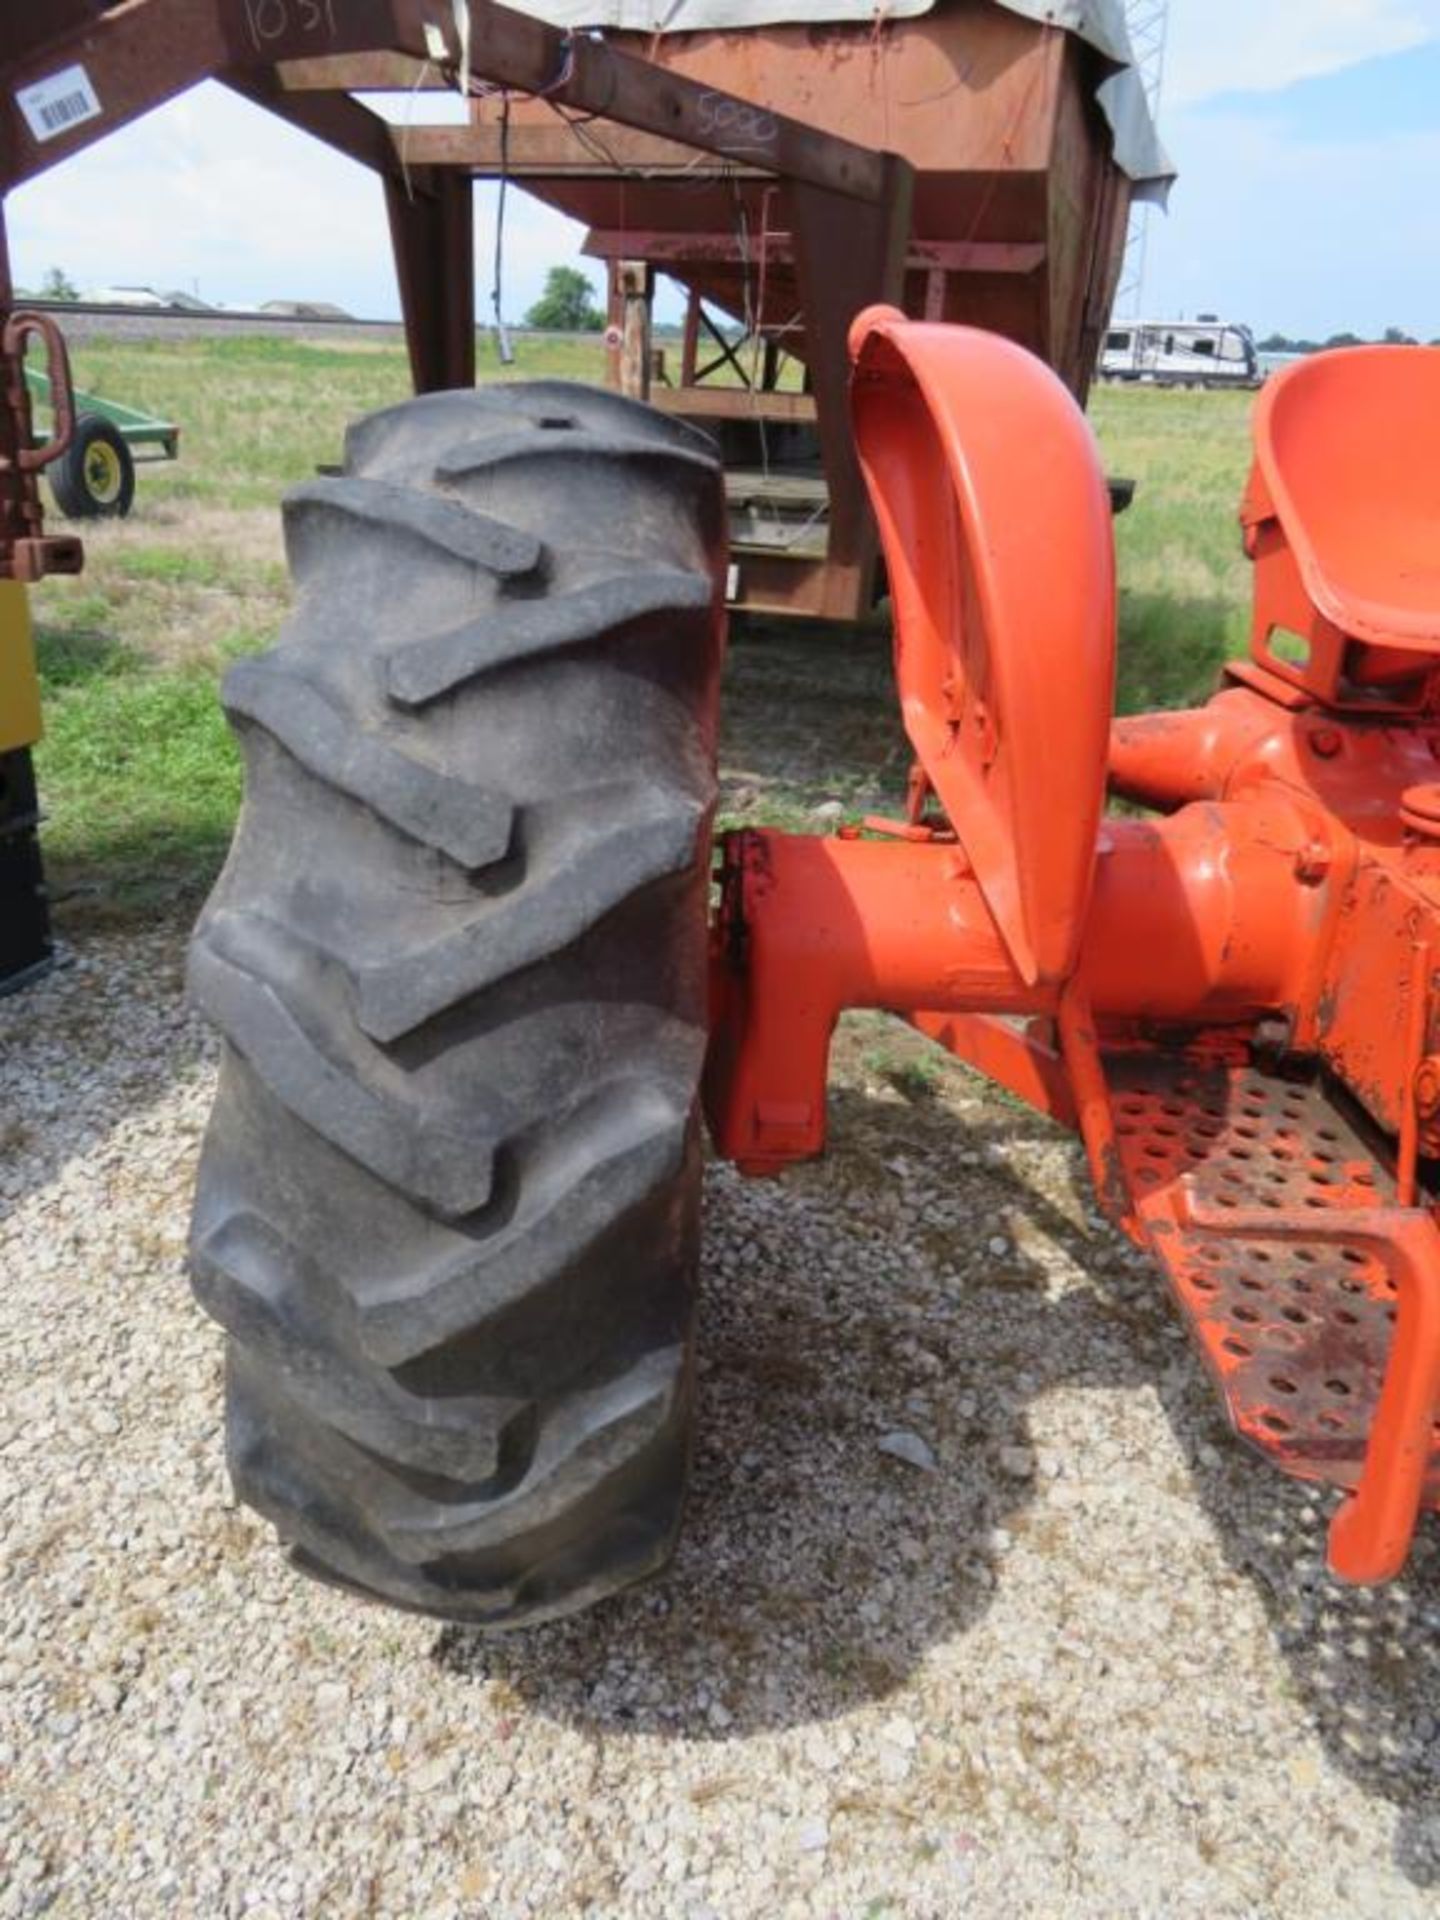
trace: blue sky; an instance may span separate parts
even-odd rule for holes
[[[1161,127],[1180,172],[1168,215],[1149,215],[1144,307],[1161,316],[1212,309],[1265,333],[1377,332],[1394,323],[1426,339],[1440,337],[1440,0],[1172,0]],[[17,279],[31,285],[56,263],[84,286],[120,281],[198,288],[207,298],[234,304],[279,297],[332,299],[358,313],[396,312],[379,191],[368,175],[215,87],[204,87],[12,195],[9,215]],[[535,296],[549,264],[576,257],[581,230],[517,196],[506,231],[507,317],[516,318]],[[479,214],[481,260],[489,261],[494,202],[484,193]]]
[[[1427,340],[1440,336],[1440,7],[1373,8],[1369,38],[1354,31],[1329,67],[1268,87],[1263,64],[1252,60],[1245,69],[1248,85],[1226,84],[1222,68],[1190,87],[1184,66],[1162,112],[1162,130],[1180,172],[1167,216],[1149,216],[1144,304],[1164,315],[1208,309],[1246,319],[1259,330],[1323,336],[1346,328],[1369,335],[1395,324]],[[1176,1],[1171,19],[1211,11],[1219,30],[1243,34],[1241,10]],[[1303,41],[1298,8],[1285,8]],[[1346,8],[1353,28],[1366,8]]]

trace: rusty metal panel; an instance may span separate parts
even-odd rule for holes
[[[717,94],[706,116],[716,120],[730,111],[721,92],[850,140],[862,129],[873,148],[897,150],[923,173],[993,172],[1003,152],[1007,169],[1044,171],[1050,156],[1048,126],[1040,98],[1045,63],[1067,38],[1059,29],[1043,29],[997,5],[980,4],[939,10],[920,19],[891,22],[876,33],[869,22],[807,27],[786,26],[662,36],[616,34],[608,44],[635,53],[667,75],[686,77]],[[525,104],[525,115],[546,117],[544,102]]]
[[[915,169],[909,267],[900,299],[907,312],[987,327],[1017,340],[1050,361],[1078,394],[1088,382],[1091,343],[1108,313],[1129,191],[1093,93],[1100,70],[1095,54],[1072,35],[981,0],[871,27],[868,22],[615,38],[663,67],[837,132],[865,128],[877,146],[901,154]],[[787,227],[761,183],[710,182],[701,166],[678,182],[635,171],[601,125],[587,155],[560,177],[526,179],[538,196],[593,229],[604,256],[648,257],[734,316],[761,307],[761,326],[784,326],[802,304]],[[554,141],[558,118],[544,101],[527,101],[512,108],[512,134]],[[498,156],[495,103],[477,102],[471,113],[476,151],[491,165]]]
[[[1131,183],[1109,159],[1104,122],[1094,97],[1093,52],[1071,37],[1064,44],[1056,75],[1053,159],[1048,178],[1048,244],[1054,267],[1050,276],[1047,330],[1052,345],[1049,357],[1072,390],[1083,397],[1094,368],[1119,277]]]
[[[0,180],[6,190],[41,172],[208,76],[226,63],[228,48],[221,7],[192,5],[192,0],[132,0],[132,4],[76,25],[66,37],[48,39],[43,48],[5,61],[0,76]],[[35,130],[17,98],[29,88],[79,65],[98,108]]]

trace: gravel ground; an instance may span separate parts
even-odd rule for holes
[[[842,1045],[831,1159],[773,1186],[712,1174],[701,1434],[688,1536],[667,1579],[574,1621],[499,1640],[366,1608],[290,1575],[265,1527],[231,1505],[221,1457],[218,1336],[190,1303],[181,1267],[188,1192],[212,1085],[213,1048],[180,1001],[180,933],[94,937],[75,965],[0,1008],[0,1266],[5,1285],[0,1476],[4,1609],[0,1656],[0,1915],[349,1915],[942,1920],[951,1915],[1432,1915],[1440,1910],[1440,1528],[1433,1521],[1409,1577],[1379,1594],[1338,1591],[1320,1568],[1325,1502],[1275,1476],[1231,1444],[1149,1269],[1093,1220],[1075,1153],[1057,1134],[951,1071],[904,1094],[875,1074],[865,1030]]]

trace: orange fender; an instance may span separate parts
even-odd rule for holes
[[[1089,423],[1064,386],[1038,358],[996,335],[964,327],[910,322],[894,309],[876,306],[859,315],[851,331],[852,411],[860,461],[879,523],[894,607],[896,676],[907,734],[971,864],[1009,955],[1026,983],[1057,984],[1074,971],[1091,890],[1113,694],[1115,599],[1112,512]]]

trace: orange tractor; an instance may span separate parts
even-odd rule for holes
[[[1440,1503],[1440,1249],[1425,1172],[1440,1152],[1440,776],[1440,487],[1429,450],[1440,424],[1440,352],[1365,348],[1315,357],[1270,381],[1255,408],[1255,461],[1240,515],[1256,578],[1252,653],[1205,708],[1111,721],[1116,590],[1108,505],[1089,427],[1052,375],[1008,344],[971,330],[925,327],[878,308],[855,323],[853,403],[857,441],[881,526],[895,599],[897,687],[918,766],[906,819],[823,840],[749,831],[725,843],[707,1096],[717,1146],[744,1168],[769,1172],[823,1145],[825,1048],[842,1007],[885,1006],[1082,1135],[1101,1206],[1160,1262],[1239,1432],[1289,1472],[1346,1490],[1329,1534],[1332,1570],[1356,1582],[1388,1578],[1403,1566],[1421,1505]]]
[[[727,566],[722,472],[711,440],[625,395],[549,382],[477,390],[432,378],[474,351],[464,314],[427,298],[460,236],[451,189],[426,176],[420,213],[391,197],[421,397],[351,428],[343,468],[294,490],[285,509],[297,604],[274,650],[231,671],[224,698],[247,755],[247,795],[231,853],[194,938],[191,986],[225,1036],[220,1088],[200,1167],[191,1264],[198,1295],[229,1333],[229,1449],[235,1480],[311,1572],[398,1604],[495,1625],[567,1611],[663,1564],[678,1526],[688,1448],[702,1106],[716,1150],[759,1175],[823,1149],[828,1042],[844,1007],[885,1007],[1081,1135],[1104,1210],[1157,1259],[1239,1431],[1287,1472],[1339,1488],[1330,1563],[1343,1579],[1381,1580],[1402,1566],[1421,1508],[1440,1504],[1440,1246],[1433,1215],[1440,1147],[1440,480],[1440,354],[1405,347],[1317,356],[1262,391],[1242,522],[1257,581],[1252,652],[1205,709],[1111,721],[1116,590],[1109,500],[1088,426],[1062,379],[1012,339],[881,303],[848,314],[853,433],[894,607],[896,685],[915,761],[905,813],[816,838],[747,830],[710,847],[715,716]],[[715,151],[758,136],[754,104],[492,7],[246,0],[168,10],[178,36],[160,82],[134,29],[168,0],[83,7],[68,54],[96,97],[214,71],[267,98],[285,57],[396,53]],[[765,109],[766,163],[842,195],[861,180],[853,150]],[[13,579],[76,559],[40,532],[30,464],[11,461],[5,551]],[[317,121],[357,146],[371,139],[335,97]],[[862,196],[857,245],[887,225]],[[872,251],[913,308],[889,242]],[[26,70],[66,71],[48,42]]]

